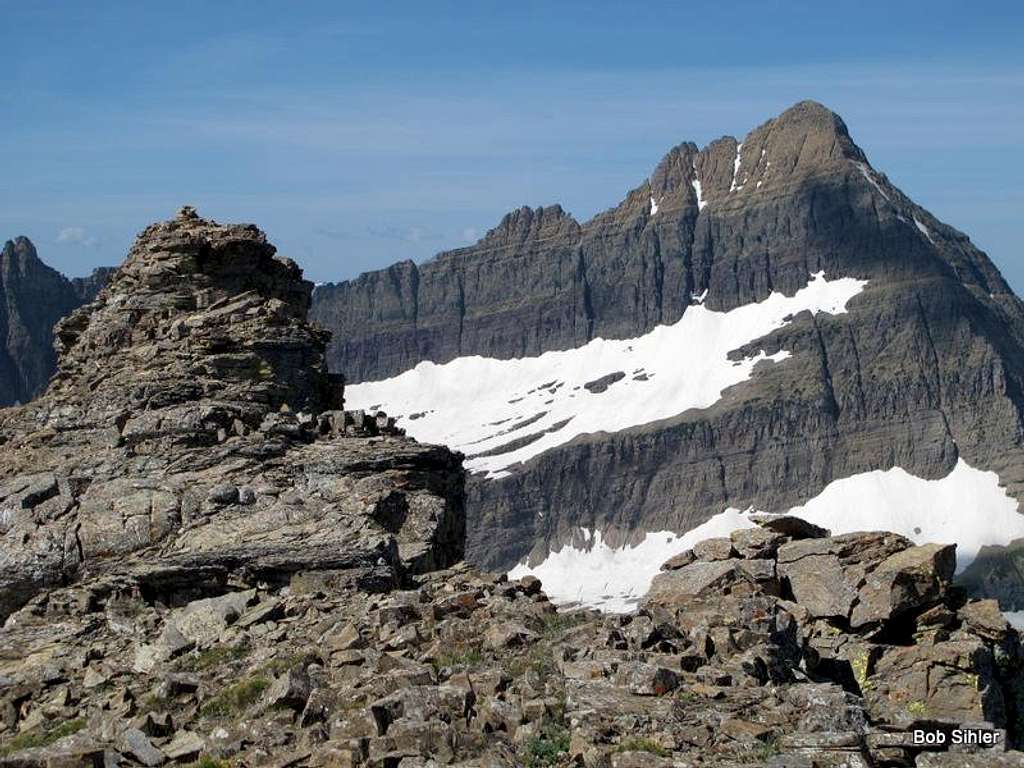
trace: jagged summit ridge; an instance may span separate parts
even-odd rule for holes
[[[650,207],[651,215],[672,207],[697,206],[699,212],[710,199],[724,200],[731,193],[742,192],[751,183],[756,190],[769,183],[774,186],[793,182],[809,175],[826,173],[842,162],[867,163],[865,154],[853,141],[841,116],[815,101],[802,101],[754,129],[741,141],[731,136],[725,136],[700,149],[694,142],[684,142],[672,148],[656,166],[646,183],[630,192],[622,203],[613,210]],[[524,206],[505,215],[499,225],[487,233],[479,244],[493,247],[513,241],[520,245],[531,239],[549,240],[556,234],[575,234],[586,230],[606,214],[599,214],[581,225],[557,203],[535,208]]]
[[[820,104],[804,101],[752,130],[740,141],[728,135],[701,148],[687,141],[666,153],[646,181],[629,192],[620,204],[580,224],[558,205],[513,210],[477,244],[441,254],[421,266],[410,262],[317,289],[311,316],[337,333],[327,352],[331,366],[356,382],[394,375],[424,359],[442,363],[464,354],[509,358],[580,346],[595,338],[629,338],[677,320],[698,295],[714,310],[725,311],[766,298],[774,288],[791,296],[818,270],[862,276],[873,268],[871,252],[898,249],[907,254],[902,265],[883,265],[887,271],[951,271],[981,298],[1011,293],[997,271],[966,237],[915,204],[872,167],[838,115]],[[864,219],[861,243],[832,247],[843,232],[822,230],[823,223]],[[837,190],[835,206],[820,211],[819,187]],[[815,241],[794,247],[813,232]]]

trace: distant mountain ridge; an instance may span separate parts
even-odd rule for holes
[[[895,484],[889,499],[918,499],[911,509],[881,508],[877,517],[911,538],[936,530],[935,481],[947,478],[964,510],[943,530],[962,539],[963,562],[971,558],[966,527],[975,524],[995,536],[1024,494],[1024,308],[990,260],[963,235],[916,204],[873,168],[839,117],[818,103],[802,101],[739,139],[724,137],[702,148],[687,142],[672,148],[649,177],[614,208],[580,224],[558,206],[513,211],[476,245],[444,253],[422,265],[405,262],[315,291],[311,316],[333,332],[329,363],[349,378],[349,405],[384,409],[418,439],[441,441],[466,453],[468,466],[482,469],[469,483],[469,557],[486,568],[537,567],[560,551],[597,552],[595,541],[614,552],[657,535],[680,537],[732,509],[780,512],[828,497],[833,510],[846,509],[834,492]],[[789,316],[753,309],[765,303],[789,300],[812,286],[818,275],[827,287],[852,278],[864,286],[842,304],[796,304]],[[670,415],[654,407],[623,417],[622,410],[657,395],[659,376],[675,376],[696,394]],[[737,344],[718,334],[732,332],[751,311],[764,315]],[[1019,535],[1023,517],[1013,513],[1005,536]],[[559,587],[543,576],[550,594]]]
[[[61,319],[78,307],[91,301],[108,281],[113,270],[109,268],[99,268],[86,278],[67,278],[41,261],[32,242],[26,236],[6,241],[0,256],[0,295],[4,296],[0,308],[0,407],[30,400],[44,389],[55,368],[57,359],[53,346],[53,327]]]

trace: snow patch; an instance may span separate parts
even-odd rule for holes
[[[869,168],[866,163],[858,161],[853,161],[855,166],[859,169],[861,173],[864,177],[886,200],[891,202],[890,198],[880,185]]]
[[[924,479],[910,474],[900,467],[863,473],[831,482],[820,494],[801,506],[793,508],[790,513],[829,529],[835,534],[869,530],[886,530],[901,534],[918,543],[957,543],[958,571],[963,571],[975,558],[982,546],[1005,543],[1024,536],[1024,516],[1017,512],[1017,502],[1000,486],[997,473],[974,468],[961,458],[946,477],[935,480]]]
[[[371,410],[376,406],[392,414],[425,413],[420,419],[398,421],[409,435],[422,442],[445,444],[466,454],[467,470],[494,474],[585,434],[614,432],[673,416],[692,408],[707,408],[716,402],[726,388],[749,379],[757,363],[782,361],[791,354],[783,349],[769,356],[762,350],[740,360],[729,359],[728,354],[788,324],[801,311],[844,314],[848,301],[861,292],[867,281],[851,278],[827,279],[821,271],[791,297],[775,292],[763,301],[746,305],[727,312],[715,312],[699,304],[690,307],[676,324],[661,326],[638,338],[626,340],[596,339],[577,349],[547,352],[539,356],[504,360],[469,355],[441,365],[427,361],[393,378],[346,386],[347,407]],[[644,368],[645,378],[626,377],[625,373]]]
[[[532,568],[524,564],[518,565],[507,574],[512,580],[531,574],[540,579],[549,598],[560,604],[573,603],[614,613],[630,612],[647,592],[662,563],[705,539],[728,535],[734,530],[753,526],[749,519],[749,513],[730,508],[683,535],[667,531],[647,533],[642,541],[632,547],[612,548],[606,544],[600,531],[581,530],[585,544],[579,548],[568,545],[551,554],[540,564]]]
[[[933,244],[935,242],[929,229],[914,215],[913,220],[915,225],[920,232],[925,235],[928,240]]]
[[[732,179],[730,188],[730,192],[737,191],[738,189],[742,189],[742,185],[737,186],[737,178],[741,163],[741,157],[742,143],[737,143],[736,154],[734,161],[734,166]]]
[[[657,213],[659,208],[657,203],[652,195],[650,198],[650,215],[652,216]]]
[[[702,211],[707,204],[707,201],[703,199],[701,182],[695,178],[692,182],[692,186],[695,192],[697,200],[698,210]]]
[[[692,301],[698,304],[703,304],[708,294],[709,289],[705,288],[700,294],[692,293],[691,296]]]
[[[1012,626],[1019,631],[1024,631],[1024,611],[1004,611],[1003,615]]]
[[[984,545],[1006,545],[1012,540],[1024,536],[1024,515],[1018,514],[1016,501],[1000,486],[997,473],[975,469],[961,459],[946,477],[934,481],[914,476],[899,467],[856,474],[830,483],[822,492],[804,504],[790,509],[789,513],[826,528],[834,534],[884,530],[902,534],[916,543],[957,543],[957,572],[969,566]],[[753,526],[749,518],[753,511],[740,512],[730,508],[683,535],[665,531],[650,533],[637,546],[612,549],[603,542],[600,532],[586,532],[593,545],[585,548],[563,547],[532,569],[521,563],[508,574],[514,579],[530,573],[540,578],[548,595],[556,602],[577,602],[611,612],[630,610],[645,592],[664,561],[706,539],[730,534],[732,530]],[[1024,611],[1008,618],[1024,626]]]

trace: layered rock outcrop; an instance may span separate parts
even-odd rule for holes
[[[252,225],[219,225],[185,208],[177,218],[145,229],[107,289],[58,325],[59,370],[46,393],[28,405],[0,412],[0,617],[6,616],[45,589],[78,580],[113,579],[119,590],[130,583],[154,600],[174,605],[179,593],[224,592],[229,584],[286,583],[294,573],[335,571],[347,578],[388,586],[413,573],[459,560],[465,539],[460,459],[445,448],[416,445],[388,425],[342,411],[343,381],[325,370],[324,349],[329,336],[306,321],[311,287],[294,263],[277,257],[262,232]]]
[[[578,347],[596,338],[633,339],[700,306],[721,313],[806,287],[813,274],[868,281],[841,314],[801,312],[733,353],[735,361],[752,355],[786,353],[782,361],[758,366],[749,380],[726,389],[715,403],[617,431],[595,430],[510,468],[496,479],[473,478],[469,484],[470,558],[489,568],[509,568],[528,557],[535,563],[575,538],[582,527],[616,547],[637,541],[650,531],[689,531],[729,507],[779,512],[808,501],[837,479],[899,467],[917,478],[942,479],[961,461],[995,473],[1015,500],[1024,495],[1024,307],[986,256],[962,234],[911,201],[868,163],[840,118],[819,104],[804,101],[752,131],[740,142],[728,136],[700,149],[686,142],[671,150],[651,175],[618,206],[580,225],[558,207],[515,211],[475,246],[446,253],[419,267],[408,262],[315,292],[312,314],[337,334],[328,354],[331,365],[355,382],[387,378],[427,360],[439,363],[473,355],[513,358]],[[400,423],[416,435],[416,422],[405,412]],[[447,417],[458,434],[459,403]],[[700,377],[704,360],[693,359],[692,376]],[[593,370],[596,379],[615,370]],[[538,388],[556,377],[531,382]]]
[[[0,304],[0,407],[28,401],[44,389],[56,365],[56,355],[53,346],[53,328],[57,322],[79,306],[92,300],[109,278],[111,270],[103,268],[95,270],[89,277],[69,279],[47,266],[39,259],[34,246],[27,238],[20,237],[5,243],[0,254],[0,295],[4,299]]]

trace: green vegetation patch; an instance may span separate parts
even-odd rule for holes
[[[17,735],[6,744],[0,747],[0,756],[6,756],[25,749],[44,747],[54,743],[63,738],[78,732],[84,727],[85,723],[81,718],[73,720],[66,721],[50,729],[35,728]]]
[[[200,709],[200,715],[211,718],[235,716],[243,712],[258,701],[264,692],[271,684],[268,679],[261,677],[254,677],[227,687],[205,702]]]
[[[574,612],[546,614],[543,618],[543,634],[549,637],[556,636],[569,629],[571,629],[586,623],[592,618],[584,611],[572,611]]]
[[[542,768],[558,764],[563,756],[568,753],[570,744],[570,734],[563,726],[549,725],[544,727],[539,735],[529,740],[525,745],[524,754],[526,768]]]
[[[178,668],[183,671],[197,672],[210,669],[227,664],[244,658],[250,654],[251,648],[245,644],[236,646],[217,645],[197,653],[183,657],[178,663]]]
[[[484,660],[484,654],[478,645],[456,647],[441,653],[433,660],[434,669],[461,667],[471,669],[478,667]]]

